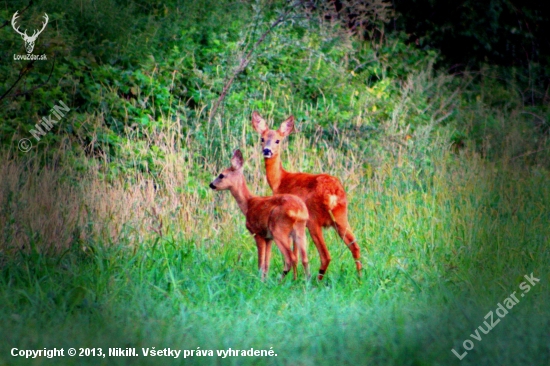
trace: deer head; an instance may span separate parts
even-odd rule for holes
[[[262,151],[264,158],[271,158],[279,154],[280,142],[294,130],[294,116],[291,116],[283,122],[278,130],[270,130],[265,121],[259,114],[258,112],[254,111],[252,115],[252,124],[254,129],[261,135]]]
[[[12,26],[17,33],[21,35],[25,43],[25,46],[27,53],[31,54],[34,48],[35,42],[38,36],[45,28],[47,24],[49,19],[46,12],[44,16],[45,20],[43,23],[42,29],[40,31],[34,30],[32,36],[28,36],[26,33],[26,29],[23,33],[19,31],[19,27],[18,26],[17,28],[15,23],[17,18],[18,11],[16,11],[16,12],[13,16],[11,22]]]

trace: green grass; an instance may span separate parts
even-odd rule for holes
[[[325,281],[306,281],[300,270],[298,281],[277,281],[283,264],[276,248],[268,280],[263,284],[257,270],[255,246],[229,196],[208,193],[202,201],[204,212],[195,217],[197,226],[206,226],[207,235],[188,235],[167,224],[161,237],[154,233],[150,239],[132,240],[131,228],[112,243],[88,241],[70,246],[62,254],[40,254],[36,249],[1,253],[0,314],[3,341],[0,346],[0,364],[176,364],[183,360],[149,357],[34,359],[10,357],[12,346],[20,349],[102,347],[105,353],[109,347],[150,347],[189,350],[268,349],[272,347],[278,357],[192,357],[184,361],[193,364],[362,365],[373,364],[396,365],[509,365],[518,364],[543,365],[549,359],[548,260],[550,189],[548,173],[534,168],[519,171],[503,164],[487,163],[475,156],[440,156],[432,174],[422,178],[406,165],[380,168],[370,180],[359,167],[345,181],[349,192],[351,224],[360,240],[366,266],[362,279],[356,277],[351,255],[332,231],[325,231],[333,259]],[[524,274],[532,273],[541,280],[489,334],[474,342],[474,349],[460,362],[450,349],[464,352],[462,344],[484,320],[484,316],[518,288]],[[312,269],[318,268],[319,259],[309,239]]]

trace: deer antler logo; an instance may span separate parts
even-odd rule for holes
[[[18,26],[17,28],[15,23],[17,18],[18,11],[16,11],[16,12],[13,16],[11,22],[12,26],[17,33],[21,35],[25,43],[25,47],[28,54],[32,53],[37,38],[42,32],[45,28],[47,24],[49,19],[47,14],[44,15],[45,21],[43,24],[42,28],[40,31],[34,30],[32,36],[28,36],[26,33],[26,29],[23,33],[19,31],[19,27]]]

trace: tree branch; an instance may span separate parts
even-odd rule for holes
[[[31,0],[27,6],[18,14],[20,15],[22,14],[32,5],[33,1],[34,0]],[[1,27],[0,25],[0,29],[1,29],[6,26],[10,24],[10,21],[8,20],[7,19]]]
[[[35,60],[33,60],[21,70],[18,78],[12,86],[1,96],[0,97],[0,101],[5,98],[23,77],[25,75],[26,75],[31,68]],[[24,92],[20,93],[17,93],[13,96],[19,96],[29,94],[47,84],[52,76],[55,65],[55,57],[54,57],[51,69],[47,79],[42,83]]]
[[[22,93],[16,93],[15,96],[19,96],[24,95],[31,93],[37,89],[40,88],[48,83],[53,73],[53,72],[55,65],[55,57],[54,57],[51,69],[47,79],[42,83],[34,87],[29,90]]]
[[[226,83],[223,88],[219,98],[214,104],[210,112],[209,118],[208,122],[211,123],[216,114],[219,107],[225,98],[231,86],[235,79],[247,66],[251,60],[254,52],[257,48],[265,39],[273,29],[286,20],[286,18],[291,11],[294,6],[290,6],[284,13],[278,17],[262,35],[253,45],[245,56],[241,58],[240,65],[236,68],[231,77]]]
[[[31,69],[33,65],[36,60],[33,60],[30,62],[21,69],[19,73],[19,76],[13,85],[1,96],[0,97],[0,101],[5,98],[18,83],[23,77],[23,76],[27,74],[30,69]]]

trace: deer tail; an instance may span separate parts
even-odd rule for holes
[[[295,210],[290,210],[288,211],[288,215],[292,218],[298,221],[306,221],[309,219],[309,215],[307,209],[304,204],[304,208],[303,209]]]

